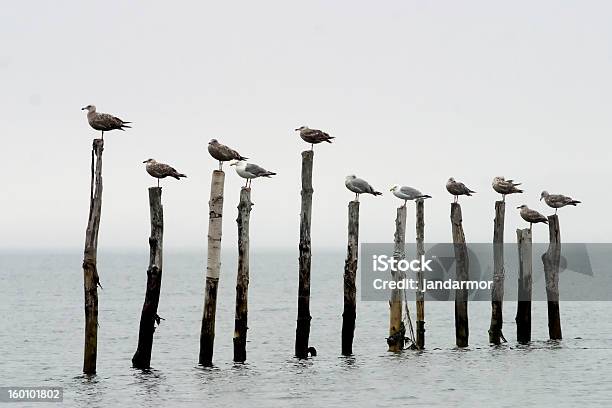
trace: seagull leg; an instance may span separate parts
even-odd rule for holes
[[[506,203],[505,202],[505,198],[507,196],[504,194],[502,194],[502,202]]]
[[[314,149],[314,144],[311,144],[311,151],[315,150]]]
[[[555,208],[555,216],[557,213],[558,208]]]
[[[104,131],[101,131],[101,139],[104,140]]]
[[[158,177],[157,182],[157,186],[159,189],[159,183],[160,179]]]
[[[220,159],[219,164],[219,170],[222,171],[222,163],[223,163]]]

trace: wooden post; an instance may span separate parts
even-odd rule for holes
[[[311,252],[311,225],[312,197],[313,193],[312,180],[313,158],[314,154],[313,150],[307,150],[302,152],[302,166],[301,177],[302,179],[300,225],[299,258],[298,308],[297,317],[295,345],[295,357],[304,359],[308,357],[310,326],[311,321],[310,308]]]
[[[416,346],[420,349],[424,349],[425,345],[425,319],[424,294],[423,290],[424,286],[424,275],[423,271],[419,269],[417,273],[418,287],[416,295],[416,313],[417,317],[416,324],[417,328],[416,337]],[[424,200],[419,198],[416,202],[416,253],[418,260],[425,254],[424,243]]]
[[[215,332],[216,299],[221,265],[220,260],[222,229],[223,197],[224,191],[224,172],[220,170],[214,170],[212,176],[209,207],[209,222],[208,235],[207,266],[205,296],[205,301],[202,320],[200,339],[199,364],[206,366],[212,366],[212,362]]]
[[[519,260],[518,297],[517,308],[517,312],[515,320],[517,325],[517,341],[524,344],[529,342],[531,338],[531,309],[532,287],[532,235],[530,229],[517,229],[517,237]]]
[[[342,355],[352,355],[352,346],[354,335],[356,312],[356,275],[358,264],[358,249],[359,217],[359,201],[350,201],[348,207],[348,235],[347,256],[345,261],[344,274],[344,299],[342,333]]]
[[[559,305],[559,289],[558,285],[559,277],[559,271],[561,248],[559,217],[555,215],[548,216],[549,226],[549,247],[546,253],[542,254],[542,259],[544,266],[548,312],[548,320],[549,336],[551,340],[562,340]]]
[[[489,332],[489,342],[496,345],[500,344],[503,337],[502,331],[503,317],[502,309],[503,305],[504,285],[505,272],[504,269],[504,250],[503,246],[504,238],[504,230],[505,202],[496,200],[495,207],[494,231],[493,238],[493,254],[494,266],[493,285],[491,294],[492,300],[492,307],[491,320]]]
[[[397,352],[402,351],[404,347],[405,329],[402,323],[402,290],[396,288],[391,290],[390,303],[390,310],[389,336],[387,340],[390,352]],[[398,261],[405,258],[405,240],[406,218],[406,207],[405,205],[398,208],[395,223],[394,246],[394,258]],[[395,270],[391,270],[391,274],[392,280],[396,282],[400,281],[403,275],[397,267]]]
[[[163,207],[161,203],[161,195],[162,191],[161,187],[149,187],[149,194],[150,213],[151,223],[151,234],[149,238],[150,255],[147,273],[147,281],[145,299],[141,315],[139,331],[138,347],[132,359],[133,368],[146,369],[150,368],[151,355],[155,328],[155,323],[159,324],[160,318],[157,313],[159,301],[162,277],[163,229]]]
[[[238,265],[236,287],[235,327],[233,340],[234,350],[234,362],[244,362],[246,359],[246,348],[248,323],[248,296],[249,274],[249,227],[250,213],[252,206],[250,199],[250,188],[243,187],[241,188],[237,222],[238,228]]]
[[[469,280],[469,262],[466,243],[462,225],[462,217],[461,208],[458,203],[451,203],[451,218],[456,270],[456,280],[461,282]],[[457,289],[455,293],[455,317],[456,343],[457,347],[467,347],[469,335],[468,314],[468,291],[465,289]]]
[[[91,162],[90,206],[86,233],[83,264],[84,282],[85,335],[84,348],[83,373],[90,375],[96,374],[97,346],[98,310],[98,296],[97,287],[99,283],[99,276],[97,270],[97,249],[99,226],[101,214],[102,184],[102,156],[104,144],[103,139],[93,139]]]

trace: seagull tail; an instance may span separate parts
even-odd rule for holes
[[[418,199],[423,199],[432,198],[432,196],[428,195],[421,195],[416,198]]]
[[[517,193],[521,193],[525,192],[521,189],[515,189],[515,191],[513,192]]]
[[[180,173],[177,174],[172,176],[173,177],[178,180],[180,180],[180,178],[187,178],[187,175]]]
[[[241,161],[248,160],[248,157],[246,157],[239,155],[238,159],[237,160]]]
[[[373,191],[372,195],[373,194],[374,196],[378,196],[383,194],[382,193],[377,191]]]
[[[570,205],[576,206],[578,204],[582,202],[577,200],[572,200],[570,203]]]
[[[124,128],[130,128],[132,127],[124,124],[123,123],[119,129],[122,130],[124,130]],[[126,122],[129,123],[131,122]]]
[[[266,177],[270,177],[274,175],[277,175],[277,173],[269,171],[270,172],[268,172],[263,176]]]
[[[332,143],[332,139],[334,139],[336,138],[332,136],[328,136],[328,138],[324,140],[328,143]]]

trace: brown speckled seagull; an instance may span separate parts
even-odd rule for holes
[[[548,206],[555,209],[555,215],[557,212],[558,208],[564,207],[568,205],[576,206],[578,204],[582,201],[575,200],[570,197],[559,194],[550,194],[546,191],[542,191],[540,200],[544,199],[544,200]]]
[[[530,223],[530,231],[532,228],[532,223],[543,223],[548,224],[548,220],[547,217],[535,210],[531,209],[526,205],[522,205],[516,208],[521,210],[520,214],[522,218],[526,221]]]
[[[146,170],[152,177],[157,178],[157,185],[159,188],[159,180],[168,177],[172,177],[178,180],[181,178],[188,177],[184,174],[180,173],[172,167],[164,163],[160,163],[153,159],[148,159],[142,162],[146,164]]]
[[[446,187],[447,191],[454,196],[454,203],[458,203],[458,196],[462,195],[471,196],[471,194],[476,192],[470,189],[460,182],[458,182],[452,177],[447,180]]]
[[[222,165],[224,161],[238,160],[239,161],[247,160],[248,158],[241,155],[236,151],[227,146],[220,143],[215,139],[211,139],[208,145],[208,151],[210,155],[214,158],[219,161],[219,170],[222,170]]]
[[[332,143],[332,141],[335,137],[331,136],[323,131],[316,129],[311,129],[306,126],[302,126],[294,130],[301,132],[300,133],[300,137],[306,142],[311,144],[311,151],[314,147],[314,144],[318,144],[322,142]]]
[[[100,113],[96,112],[96,105],[88,105],[80,110],[88,110],[87,117],[89,125],[94,129],[102,132],[102,141],[103,139],[105,131],[118,130],[124,130],[124,128],[131,128],[131,126],[128,126],[131,122],[124,121],[112,115],[104,113]]]
[[[506,180],[503,176],[499,176],[494,178],[492,182],[492,186],[494,190],[502,195],[502,201],[505,202],[505,196],[509,194],[520,193],[524,191],[516,187],[522,184],[520,183],[515,183],[514,180]]]

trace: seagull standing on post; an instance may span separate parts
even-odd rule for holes
[[[172,167],[166,164],[157,162],[156,160],[150,158],[142,162],[146,164],[146,170],[152,177],[157,178],[157,187],[159,187],[159,180],[166,177],[172,177],[178,180],[187,177],[185,174],[180,173]]]
[[[516,188],[522,183],[516,183],[512,180],[507,180],[502,176],[498,176],[493,179],[492,186],[494,190],[502,195],[502,201],[505,202],[505,196],[509,194],[518,193],[523,193],[523,190]]]
[[[88,110],[87,117],[89,125],[94,129],[102,132],[102,141],[104,136],[104,132],[114,130],[116,129],[124,131],[124,128],[130,128],[132,127],[127,125],[131,123],[131,122],[124,121],[112,115],[104,113],[100,113],[96,112],[96,105],[88,105],[80,110]]]
[[[550,208],[555,208],[555,215],[558,209],[559,208],[569,205],[575,206],[582,201],[575,200],[570,197],[559,194],[550,194],[546,191],[542,191],[540,201],[543,199]]]
[[[404,206],[406,206],[407,200],[420,200],[429,198],[433,198],[429,195],[423,194],[418,190],[411,187],[405,186],[393,185],[390,190],[395,196],[403,200],[404,200]]]
[[[311,129],[306,126],[302,126],[294,130],[300,132],[300,137],[306,142],[311,144],[311,150],[315,149],[314,148],[314,144],[318,144],[322,142],[332,143],[332,141],[335,137],[331,136],[323,131],[316,129]]]
[[[382,193],[377,191],[366,181],[360,178],[358,178],[354,175],[348,175],[345,180],[345,185],[347,189],[355,193],[355,201],[359,201],[359,194],[371,194],[375,196],[382,195]]]
[[[249,188],[251,184],[252,179],[262,177],[268,178],[272,176],[277,174],[277,173],[269,171],[255,164],[244,161],[235,161],[230,164],[230,166],[235,166],[236,172],[239,176],[246,179],[245,188]]]
[[[219,170],[222,170],[222,165],[224,161],[239,160],[239,161],[249,159],[241,155],[236,151],[227,146],[220,143],[215,139],[211,139],[208,145],[208,151],[210,155],[214,158],[219,161]]]
[[[447,191],[454,196],[454,203],[458,203],[458,196],[462,195],[471,196],[472,193],[477,193],[464,185],[463,183],[455,181],[456,180],[452,177],[447,180],[446,187]]]
[[[548,220],[547,217],[535,210],[531,209],[526,205],[522,205],[516,208],[521,210],[520,214],[522,218],[526,221],[530,223],[530,232],[532,229],[532,223],[543,223],[548,224]]]

